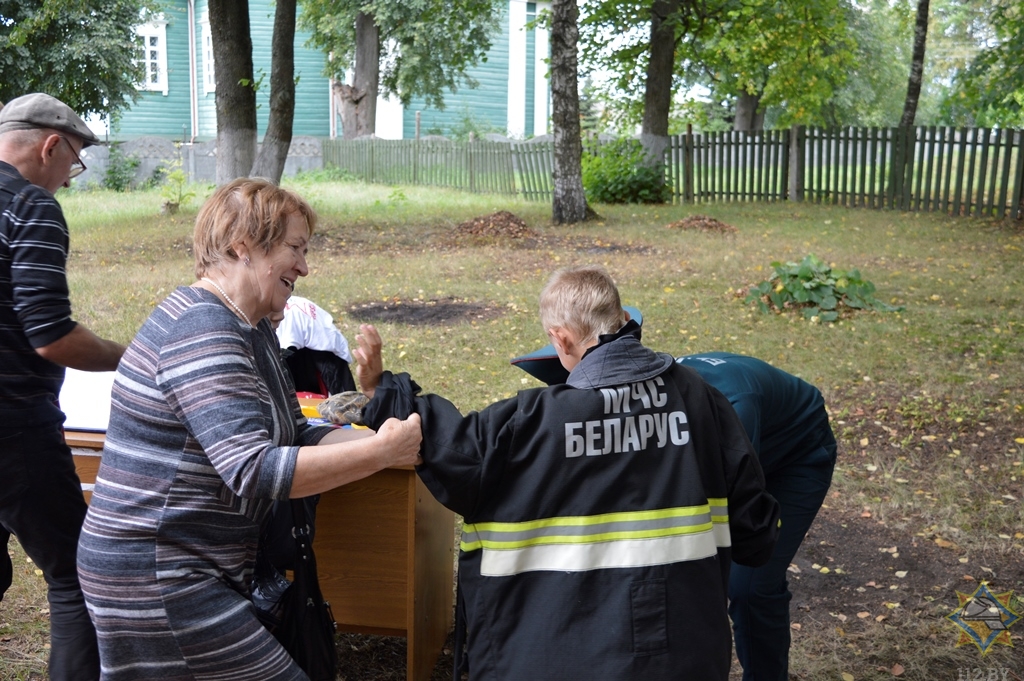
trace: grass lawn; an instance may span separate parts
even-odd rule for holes
[[[550,205],[429,188],[291,180],[322,218],[309,255],[310,275],[295,290],[329,310],[351,341],[362,318],[395,319],[376,323],[385,337],[385,367],[410,372],[425,389],[448,397],[464,410],[474,410],[538,383],[507,361],[545,343],[537,316],[537,296],[551,270],[569,264],[601,263],[615,276],[625,302],[643,310],[645,344],[676,355],[717,349],[754,355],[819,386],[826,396],[840,448],[833,490],[791,570],[793,641],[790,669],[797,679],[973,679],[972,670],[1007,670],[1009,680],[1024,675],[1023,624],[1010,628],[1012,647],[997,644],[984,658],[973,645],[957,647],[958,629],[944,617],[958,607],[957,592],[971,594],[985,580],[993,592],[1024,594],[1024,290],[1024,228],[1019,224],[790,203],[638,207],[597,206],[601,220],[572,228],[550,226]],[[75,317],[100,334],[127,342],[154,306],[175,286],[192,283],[191,230],[196,205],[174,216],[160,216],[158,191],[127,194],[72,192],[61,196],[73,237],[69,273]],[[830,324],[807,321],[797,314],[764,314],[743,300],[749,287],[772,275],[772,261],[799,261],[810,252],[838,268],[856,268],[877,287],[876,298],[904,308],[901,312],[857,312]],[[42,580],[17,552],[15,586],[0,607],[0,679],[19,679],[45,671],[46,602]],[[530,229],[516,236],[459,231],[459,222],[503,210],[522,218]],[[343,645],[348,680],[405,678],[402,667],[368,674],[357,658],[372,646],[362,640]],[[737,228],[730,234],[667,227],[697,213]],[[440,306],[463,314],[448,317],[416,314]],[[443,660],[433,678],[448,678]]]

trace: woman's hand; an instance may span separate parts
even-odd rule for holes
[[[418,465],[422,463],[422,459],[419,454],[422,438],[421,419],[418,413],[412,413],[408,419],[402,420],[391,418],[385,421],[377,432],[377,437],[387,439],[387,445],[397,459],[390,465]]]
[[[356,376],[362,392],[371,399],[379,382],[383,369],[381,351],[383,343],[380,335],[373,325],[364,324],[360,326],[360,333],[355,337],[359,347],[352,351],[357,363],[356,370]]]

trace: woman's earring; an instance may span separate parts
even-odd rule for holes
[[[247,268],[250,264],[250,260],[248,256],[247,256],[243,258],[243,263]]]

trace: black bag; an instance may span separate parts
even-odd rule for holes
[[[294,557],[291,567],[294,571],[294,579],[290,584],[269,559],[264,535],[258,548],[252,595],[259,619],[281,644],[312,681],[336,681],[338,661],[335,640],[336,624],[328,602],[324,600],[319,586],[317,568],[312,548],[311,520],[307,520],[305,499],[290,500]]]

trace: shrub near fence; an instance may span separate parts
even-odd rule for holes
[[[896,128],[797,128],[752,132],[727,131],[671,136],[665,155],[666,181],[677,204],[721,201],[808,201],[848,206],[1024,219],[1024,134],[1019,130],[936,127]],[[517,143],[474,141],[398,140],[325,141],[325,163],[339,166],[368,181],[440,185],[470,190],[522,195],[526,200],[551,201],[552,193],[553,144],[549,141]],[[591,148],[599,150],[603,143],[593,139]]]

